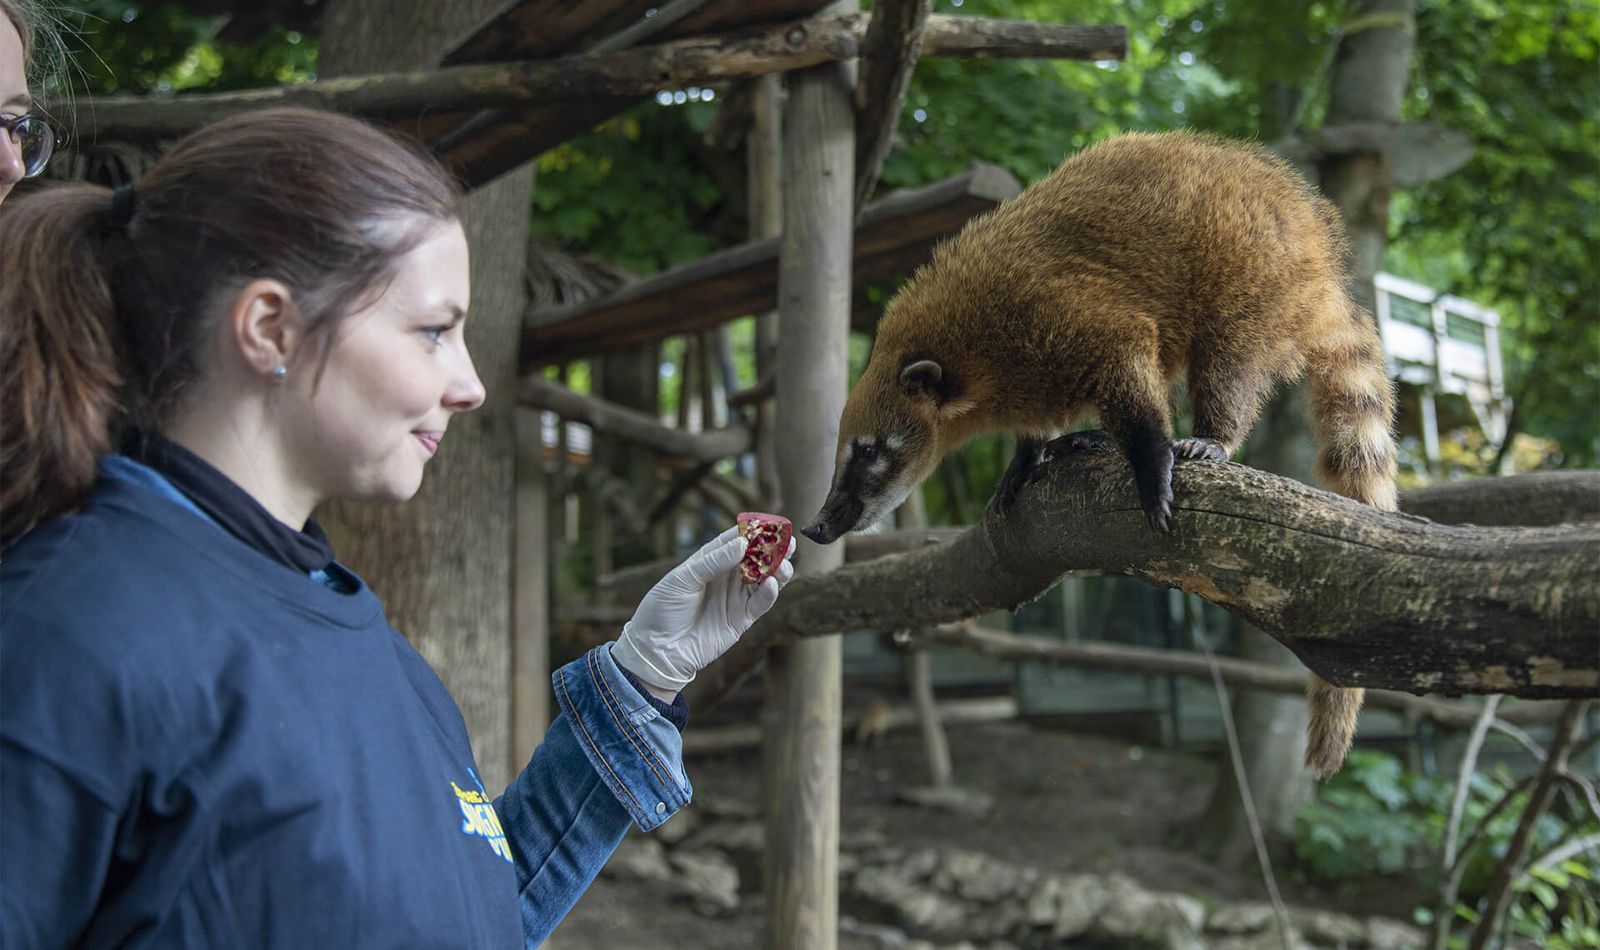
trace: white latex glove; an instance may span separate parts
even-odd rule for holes
[[[611,649],[612,659],[647,685],[656,696],[667,703],[702,670],[733,645],[748,627],[775,604],[781,588],[791,580],[795,571],[789,559],[796,547],[793,538],[776,573],[758,585],[746,585],[735,570],[748,547],[735,526],[717,536],[672,570],[649,591]]]

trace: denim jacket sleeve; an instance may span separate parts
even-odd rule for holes
[[[528,947],[538,946],[567,914],[620,843],[631,823],[644,832],[655,829],[688,803],[693,792],[682,763],[682,742],[678,728],[635,688],[612,659],[606,643],[556,671],[551,678],[560,711],[532,759],[495,803],[515,860],[525,939]]]

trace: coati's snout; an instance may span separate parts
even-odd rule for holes
[[[865,503],[859,498],[839,490],[837,486],[831,490],[818,514],[811,523],[801,528],[801,533],[818,544],[829,544],[858,527],[865,509]]]

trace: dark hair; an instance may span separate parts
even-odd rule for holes
[[[202,374],[205,348],[213,338],[220,302],[254,278],[275,278],[290,288],[315,354],[325,349],[335,323],[385,288],[398,258],[428,238],[434,222],[462,220],[462,192],[434,160],[364,121],[295,107],[247,112],[221,120],[184,138],[117,202],[104,187],[79,184],[51,188],[15,199],[0,207],[0,507],[0,544],[8,544],[34,526],[81,504],[93,485],[97,461],[124,426],[155,427],[180,405]]]

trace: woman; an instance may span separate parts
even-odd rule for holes
[[[413,495],[454,418],[485,399],[462,336],[469,305],[468,264],[459,195],[435,163],[355,119],[289,108],[230,117],[183,140],[132,188],[63,187],[20,198],[0,210],[0,353],[5,407],[0,442],[0,841],[0,945],[501,947],[541,942],[584,890],[631,824],[651,830],[689,801],[678,733],[686,710],[676,692],[772,605],[793,567],[751,589],[734,572],[746,543],[731,529],[699,550],[649,593],[619,637],[553,675],[560,714],[526,768],[497,799],[480,784],[461,715],[437,677],[386,621],[374,594],[336,560],[310,514],[324,500],[400,501]]]
[[[25,70],[33,61],[34,33],[31,18],[32,6],[24,6],[29,0],[0,0],[0,203],[4,200],[18,181],[42,173],[56,145],[56,134],[42,116],[29,111],[33,104],[26,80]]]

